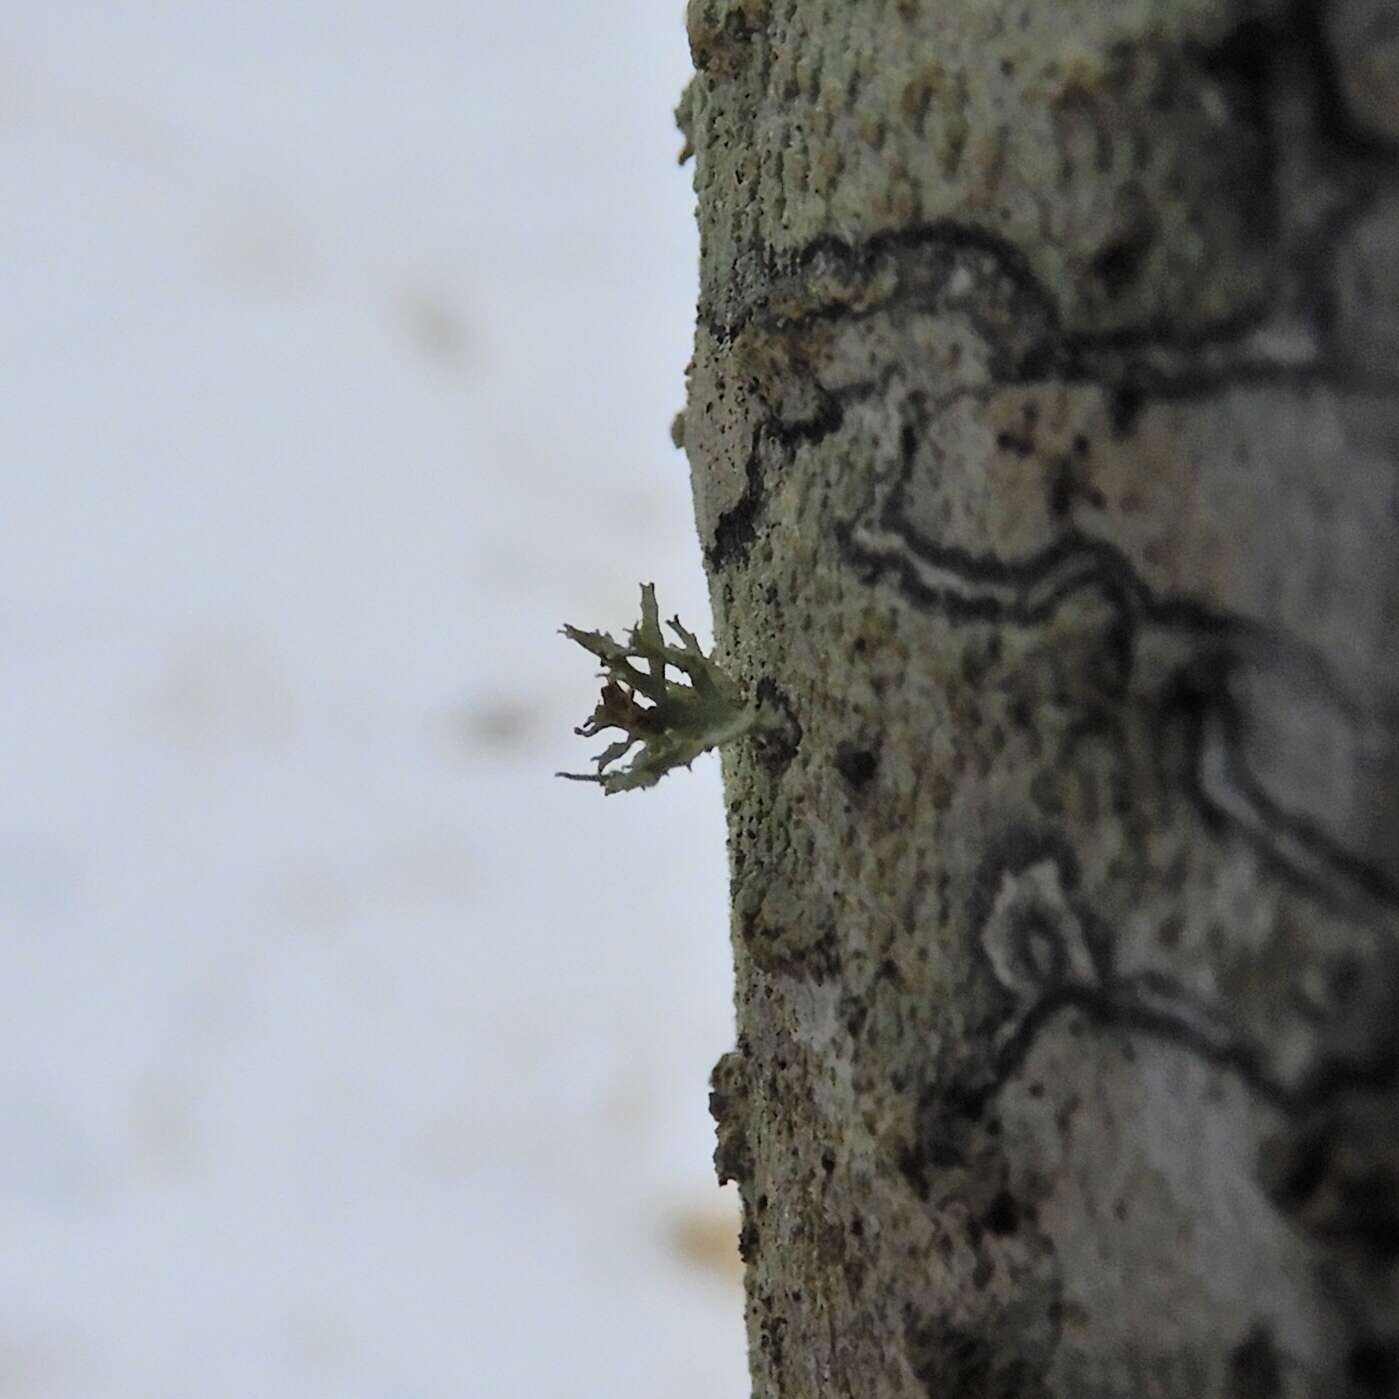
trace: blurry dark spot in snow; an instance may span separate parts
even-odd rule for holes
[[[311,262],[309,252],[296,236],[288,231],[265,227],[251,227],[234,230],[225,238],[221,259],[237,283],[255,290],[290,295],[301,292],[311,280]]]
[[[740,1221],[737,1194],[730,1188],[723,1192],[720,1204],[708,1204],[678,1209],[669,1222],[668,1234],[672,1249],[689,1266],[731,1282],[741,1282],[743,1266],[738,1247]]]
[[[154,1175],[174,1175],[184,1173],[192,1163],[194,1143],[194,1126],[191,1105],[186,1095],[171,1084],[160,1082],[148,1082],[140,1090],[132,1112],[132,1129],[143,1160]]]
[[[80,881],[76,853],[61,846],[34,842],[25,837],[12,843],[0,840],[0,920],[7,909],[28,917],[51,915],[64,911],[71,906],[78,892]]]
[[[532,704],[512,697],[500,696],[475,700],[462,707],[453,718],[452,726],[455,736],[471,750],[477,752],[508,753],[518,751],[527,745],[539,729],[539,714]]]
[[[294,727],[294,707],[278,662],[270,649],[255,639],[223,637],[196,642],[174,658],[159,687],[155,701],[156,721],[168,736],[194,745],[230,740],[264,743],[286,738]]]
[[[472,896],[477,886],[475,866],[467,850],[448,844],[433,844],[397,852],[387,863],[384,874],[386,902],[393,908],[420,908],[444,902],[460,902]]]
[[[26,1396],[38,1396],[57,1392],[72,1382],[74,1370],[81,1354],[81,1349],[66,1337],[55,1336],[42,1341],[30,1337],[20,1340],[0,1337],[0,1395],[5,1399],[22,1399]]]
[[[458,366],[465,357],[467,337],[464,319],[446,294],[421,288],[400,291],[393,303],[393,320],[419,352],[429,359],[441,365]]]
[[[287,914],[299,925],[310,930],[327,930],[339,927],[351,913],[351,901],[348,893],[339,880],[322,872],[306,871],[291,878],[285,887],[284,904]]]

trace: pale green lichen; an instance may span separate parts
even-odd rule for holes
[[[653,584],[641,585],[641,618],[624,645],[606,634],[565,626],[562,632],[602,661],[604,668],[601,698],[591,717],[574,731],[587,738],[612,728],[625,735],[595,757],[595,774],[559,773],[566,779],[599,783],[606,794],[654,785],[668,770],[689,765],[704,752],[748,734],[780,727],[780,720],[748,699],[675,617],[667,622],[681,644],[668,643],[661,629]],[[642,747],[625,766],[608,768],[622,761],[638,743]],[[671,679],[666,670],[677,670],[684,679]]]

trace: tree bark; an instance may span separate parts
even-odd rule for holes
[[[1399,1392],[1399,395],[1399,10],[1376,0],[690,0],[688,26],[697,73],[681,102],[703,233],[699,320],[684,429],[722,659],[787,725],[725,751],[739,1041],[713,1074],[718,1174],[740,1184],[755,1399],[1366,1396]]]

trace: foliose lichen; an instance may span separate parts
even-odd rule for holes
[[[680,644],[668,643],[660,625],[653,584],[641,584],[641,618],[623,644],[610,635],[564,625],[563,633],[603,662],[601,699],[590,717],[574,732],[588,738],[612,728],[624,736],[595,756],[596,773],[559,773],[563,778],[600,784],[606,794],[654,785],[668,770],[689,765],[704,752],[747,735],[780,727],[781,719],[747,697],[675,616],[667,622]],[[618,766],[638,744],[640,748],[625,765]]]

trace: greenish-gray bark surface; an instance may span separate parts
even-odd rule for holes
[[[722,659],[787,725],[726,750],[739,1040],[713,1075],[719,1174],[740,1184],[754,1399],[884,1399],[1375,1396],[1399,1393],[1399,266],[1399,8],[1374,0],[691,0],[687,22],[697,71],[679,110],[695,165],[702,256],[699,319],[684,429]]]

